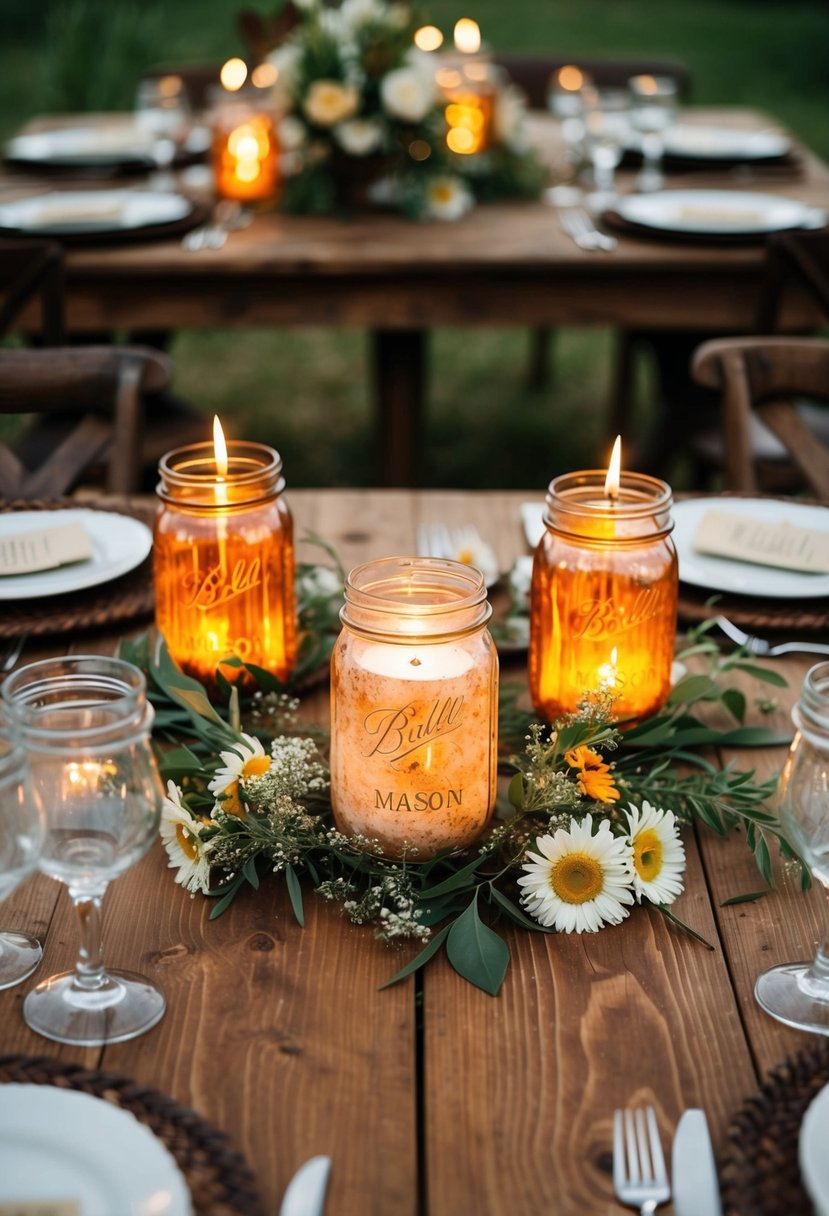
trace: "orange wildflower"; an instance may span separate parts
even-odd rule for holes
[[[602,759],[600,755],[586,746],[579,746],[565,753],[565,760],[570,767],[579,771],[577,782],[578,787],[583,796],[592,800],[605,803],[616,801],[620,798],[620,793],[614,784],[609,764]]]

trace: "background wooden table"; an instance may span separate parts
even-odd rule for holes
[[[267,1210],[277,1211],[280,1195],[297,1165],[316,1152],[333,1156],[327,1216],[455,1216],[459,1213],[522,1216],[609,1216],[618,1212],[611,1181],[611,1120],[614,1106],[643,1101],[655,1104],[666,1147],[682,1109],[701,1105],[709,1116],[716,1151],[724,1153],[727,1121],[770,1067],[810,1040],[763,1015],[752,996],[756,974],[776,962],[811,956],[824,909],[817,891],[804,896],[785,883],[757,903],[723,907],[724,900],[762,886],[742,838],[723,840],[702,829],[685,831],[688,879],[675,911],[716,947],[712,952],[671,928],[657,912],[638,908],[624,924],[596,934],[541,936],[501,927],[513,959],[501,995],[494,999],[462,982],[441,958],[423,976],[379,993],[378,988],[404,961],[308,892],[306,929],[296,926],[283,887],[266,881],[258,893],[246,890],[223,917],[208,924],[210,903],[175,886],[160,844],[112,886],[106,901],[106,960],[110,965],[144,971],[164,986],[169,1006],[161,1023],[142,1038],[101,1050],[75,1050],[47,1042],[26,1030],[19,1006],[32,981],[0,993],[0,1049],[81,1062],[155,1086],[225,1130],[256,1171]],[[412,551],[418,521],[475,522],[495,547],[503,569],[523,550],[516,494],[307,491],[290,495],[300,534],[309,527],[335,545],[347,566],[370,557]],[[46,953],[36,980],[73,965],[78,939],[68,896],[58,885],[40,876],[23,885],[0,909],[2,927],[37,931]],[[768,724],[784,730],[809,659],[794,657],[774,665],[791,680]],[[50,652],[111,651],[115,636],[96,635],[27,649],[26,659]],[[721,755],[768,776],[779,769],[784,749]],[[326,689],[305,700],[307,719],[327,722]],[[524,678],[521,661],[503,668],[502,679]]]

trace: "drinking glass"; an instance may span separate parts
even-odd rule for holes
[[[43,817],[45,831],[39,863],[42,872],[66,884],[78,914],[82,944],[74,971],[48,978],[27,995],[22,1009],[29,1028],[52,1040],[79,1046],[95,1046],[131,1039],[153,1026],[164,1013],[165,997],[149,979],[127,972],[106,971],[102,953],[102,900],[108,883],[133,865],[145,852],[157,833],[163,793],[150,742],[153,711],[146,700],[144,675],[135,667],[120,660],[95,655],[51,659],[25,666],[6,679],[0,692],[27,756],[33,797]]]
[[[792,714],[797,731],[779,781],[778,792],[779,818],[785,832],[829,897],[829,662],[822,662],[807,673],[800,699]],[[784,964],[762,973],[756,981],[755,996],[762,1008],[778,1020],[795,1028],[829,1035],[829,929],[828,925],[813,961]]]
[[[636,180],[637,189],[643,192],[649,192],[661,189],[664,183],[662,168],[665,133],[675,120],[677,107],[677,86],[674,78],[662,76],[638,75],[631,78],[628,83],[631,97],[631,119],[634,129],[640,133],[643,161],[641,170]]]
[[[591,85],[590,77],[575,65],[566,65],[556,70],[549,78],[547,90],[547,100],[548,108],[553,115],[560,120],[562,133],[565,143],[567,160],[574,165],[578,165],[583,155],[585,129],[584,125],[582,89]]]
[[[148,77],[140,80],[137,84],[134,107],[134,119],[139,130],[147,132],[152,136],[152,155],[160,170],[168,169],[187,137],[191,116],[188,96],[182,77],[173,73],[158,77]]]
[[[593,169],[595,190],[587,199],[589,205],[597,210],[612,205],[617,197],[615,185],[615,171],[621,160],[623,151],[630,134],[630,98],[627,90],[619,89],[597,88],[591,86],[582,90],[584,107],[585,144]]]
[[[0,709],[0,900],[7,898],[22,880],[36,869],[43,836],[42,819],[31,796],[24,752],[11,731],[6,715]],[[10,987],[27,978],[37,966],[42,956],[41,946],[37,939],[26,934],[4,931],[0,935],[0,990]]]

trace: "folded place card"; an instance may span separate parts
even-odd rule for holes
[[[693,537],[693,548],[699,552],[782,569],[818,574],[829,573],[829,531],[802,527],[785,522],[775,523],[717,509],[709,509],[702,518]]]
[[[0,538],[0,575],[23,575],[39,572],[90,559],[93,554],[91,541],[82,524],[77,521],[67,524],[41,529],[27,531],[14,535],[7,535]]]

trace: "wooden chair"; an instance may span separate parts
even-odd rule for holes
[[[40,297],[41,307],[40,339],[48,345],[56,345],[65,341],[65,334],[62,249],[57,243],[42,241],[22,241],[0,240],[0,337],[7,335],[24,309],[32,299]]]
[[[798,285],[806,289],[820,307],[825,318],[829,319],[829,231],[794,231],[775,235],[767,240],[765,265],[757,316],[756,333],[772,333],[778,328],[779,318],[786,291],[789,286]]]
[[[142,393],[160,391],[171,382],[171,361],[161,353],[142,347],[61,347],[39,350],[0,349],[0,413],[38,414],[36,456],[43,461],[32,471],[11,448],[0,443],[0,495],[6,499],[61,495],[72,488],[83,471],[103,461],[106,467],[106,487],[109,492],[126,493],[138,490],[142,423]],[[25,461],[31,460],[31,452],[26,452]]]
[[[802,395],[829,403],[829,340],[807,338],[757,337],[714,340],[703,344],[694,354],[691,373],[698,384],[721,393],[722,444],[727,489],[747,491],[769,488],[768,471],[756,457],[752,440],[752,418],[757,416],[782,444],[792,464],[811,491],[829,500],[829,426],[825,443],[818,437],[793,399]],[[829,423],[829,408],[824,412]]]

